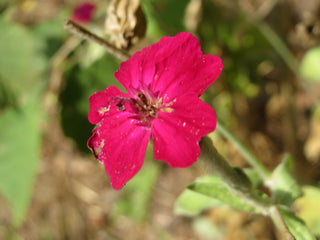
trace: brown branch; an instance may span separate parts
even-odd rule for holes
[[[124,61],[130,58],[130,54],[122,50],[117,48],[100,37],[91,32],[73,21],[69,19],[65,22],[64,26],[65,28],[74,34],[84,39],[95,42],[96,43],[103,47],[111,54],[117,58],[122,61]]]

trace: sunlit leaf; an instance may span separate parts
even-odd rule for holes
[[[38,107],[39,98],[28,103],[20,109],[16,109],[8,108],[0,117],[0,191],[12,207],[12,215],[13,223],[17,225],[21,224],[25,215],[31,198],[35,176],[38,166],[40,154],[40,138],[39,119],[40,113]]]
[[[256,188],[262,185],[263,184],[261,179],[257,172],[254,169],[250,168],[246,168],[242,169],[247,177],[248,177],[253,187]]]
[[[303,187],[303,193],[305,194],[294,203],[294,208],[297,209],[298,215],[300,217],[305,221],[307,225],[314,234],[320,235],[320,220],[319,216],[320,210],[320,188],[311,186],[307,186]]]
[[[299,186],[296,181],[293,177],[290,172],[291,167],[292,169],[293,160],[291,156],[287,154],[283,160],[277,167],[273,172],[270,178],[267,183],[270,188],[271,188],[273,193],[272,197],[275,202],[279,202],[285,205],[289,206],[293,203],[295,199],[296,199],[303,194]]]
[[[152,15],[154,15],[160,27],[168,33],[175,33],[184,30],[183,21],[186,7],[189,1],[183,1],[161,0],[154,0],[150,1],[144,0],[144,4],[147,5],[152,12]],[[147,3],[150,2],[152,3]]]
[[[288,209],[283,207],[279,207],[278,209],[280,213],[285,224],[290,232],[295,238],[297,240],[313,240],[315,239],[313,235],[312,235],[310,231],[302,220],[298,218],[295,214]]]
[[[180,215],[189,216],[195,216],[199,214],[203,211],[210,208],[220,206],[224,206],[225,204],[219,200],[215,199],[194,191],[187,189],[179,196],[175,204],[175,213]]]
[[[250,204],[245,197],[238,194],[234,191],[227,187],[223,180],[217,177],[211,176],[199,177],[195,182],[188,186],[188,190],[189,189],[193,191],[204,195],[216,200],[218,200],[226,206],[229,206],[239,210],[242,210],[252,212],[258,212],[260,211]]]

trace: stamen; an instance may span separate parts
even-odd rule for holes
[[[162,101],[161,99],[155,104],[152,98],[150,96],[149,98],[143,93],[138,93],[137,95],[138,99],[136,101],[135,99],[135,104],[139,111],[146,117],[156,117],[157,113],[161,106]]]
[[[170,113],[174,111],[173,108],[167,107],[159,109],[163,112]]]

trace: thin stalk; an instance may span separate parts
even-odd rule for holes
[[[263,20],[271,11],[274,7],[278,3],[277,0],[271,0],[269,1],[265,1],[264,6],[263,3],[259,9],[258,8],[256,13],[252,14],[245,10],[240,6],[238,1],[233,1],[230,8],[236,13],[238,12],[249,22],[257,27],[257,28],[280,56],[288,67],[297,75],[299,75],[298,70],[298,62],[293,54],[284,42],[270,26],[265,22]]]
[[[220,123],[218,121],[216,130],[223,136],[231,142],[232,142],[237,149],[240,153],[252,167],[253,167],[260,177],[264,182],[269,178],[270,174],[270,173],[261,163],[239,140]]]
[[[291,233],[285,223],[277,207],[275,206],[273,206],[269,208],[269,210],[268,214],[276,226],[282,234],[286,240],[295,240],[294,236]]]
[[[298,70],[297,72],[298,66],[298,64],[294,56],[289,49],[284,43],[281,39],[269,25],[264,22],[261,22],[257,21],[256,25],[259,30],[264,36],[267,40],[278,53],[286,64],[292,71],[294,74],[299,75]]]
[[[65,23],[64,27],[71,32],[76,35],[84,39],[92,41],[98,44],[103,47],[111,54],[119,59],[119,60],[124,61],[130,58],[130,55],[126,52],[122,50],[117,48],[102,38],[98,36],[81,26],[73,21],[69,19],[65,22]]]

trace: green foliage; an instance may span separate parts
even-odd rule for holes
[[[185,12],[185,9],[188,3],[188,1],[183,1],[161,0],[154,0],[150,1],[145,0],[143,3],[154,17],[161,29],[167,34],[174,34],[178,32],[184,31],[183,21]]]
[[[273,172],[270,178],[267,182],[267,183],[270,187],[271,188],[273,193],[272,197],[274,202],[280,203],[289,206],[299,197],[303,194],[300,187],[290,172],[290,169],[292,169],[293,162],[293,158],[289,155],[287,155],[277,167]]]
[[[285,227],[289,229],[288,235],[295,236],[296,239],[314,239],[306,225],[292,212],[286,207],[291,205],[302,193],[300,188],[296,181],[290,173],[293,163],[293,159],[288,154],[283,160],[279,166],[271,173],[260,164],[255,156],[234,136],[220,124],[218,124],[218,129],[220,133],[233,142],[245,159],[253,166],[252,170],[241,171],[241,173],[248,177],[253,184],[251,189],[244,191],[238,179],[234,180],[227,176],[230,173],[228,164],[217,164],[219,160],[226,161],[216,151],[208,151],[213,155],[208,157],[213,162],[213,166],[220,167],[216,173],[222,178],[213,176],[203,177],[198,179],[185,190],[178,200],[176,208],[181,213],[188,216],[198,215],[201,211],[211,207],[228,206],[239,210],[258,213],[270,216],[282,232]],[[270,187],[271,197],[266,196],[259,191],[258,187],[264,184]],[[188,203],[187,197],[194,201],[198,201],[193,209]],[[200,193],[207,197],[211,198],[212,202],[207,198],[202,198],[196,195]],[[192,194],[189,190],[193,190],[196,194]],[[281,224],[283,218],[284,224]],[[218,203],[214,202],[218,199]]]
[[[41,42],[26,27],[7,21],[0,18],[0,26],[2,33],[0,37],[0,78],[0,106],[5,110],[1,112],[0,121],[0,191],[6,199],[11,207],[12,213],[12,223],[17,226],[21,224],[25,216],[32,194],[33,186],[40,156],[40,140],[41,134],[39,126],[39,122],[41,115],[39,108],[41,78],[45,66],[45,62],[41,50]]]
[[[41,22],[37,24],[30,29],[33,36],[39,39],[38,44],[41,46],[43,54],[47,57],[51,57],[58,51],[67,35],[67,33],[62,27],[66,18],[65,14],[62,13],[54,19],[47,21]]]
[[[12,1],[16,1],[14,0],[0,0],[0,4],[6,4],[11,2]]]
[[[44,67],[44,60],[40,54],[37,44],[38,42],[28,30],[24,27],[4,20],[0,17],[0,27],[1,31],[0,40],[0,55],[4,57],[0,57],[0,85],[1,91],[7,93],[0,96],[0,106],[14,103],[17,97],[23,97],[28,94],[28,93],[37,82],[39,80],[39,76]]]
[[[306,226],[304,222],[300,219],[291,211],[285,207],[278,207],[278,209],[280,213],[282,218],[291,234],[295,237],[296,240],[315,240],[314,236],[310,233],[310,231]]]
[[[12,208],[12,217],[14,225],[20,225],[22,222],[26,213],[29,203],[31,199],[34,181],[39,162],[40,154],[40,132],[39,125],[40,113],[38,104],[39,102],[39,98],[33,98],[20,109],[9,108],[1,115],[0,120],[0,187],[1,193],[5,196]]]
[[[214,199],[221,202],[221,205],[228,206],[232,207],[236,209],[241,210],[252,212],[260,212],[243,197],[239,196],[237,192],[228,187],[224,181],[221,178],[213,176],[205,176],[197,179],[195,182],[188,186],[188,189],[193,191],[204,195]]]
[[[244,168],[246,169],[242,169],[245,175],[247,176],[251,183],[253,188],[258,188],[263,185],[263,183],[260,177],[256,171],[254,169],[250,168]]]
[[[313,233],[319,236],[320,236],[320,221],[319,217],[320,209],[320,191],[319,187],[310,186],[307,186],[303,187],[303,194],[305,194],[294,203],[294,207],[298,212],[298,216],[302,218]]]
[[[212,176],[199,177],[194,183],[193,183],[181,194],[176,203],[175,208],[176,213],[188,216],[197,216],[204,210],[215,207],[224,207],[228,206],[239,210],[260,213],[269,214],[274,220],[276,225],[279,224],[278,219],[274,218],[277,214],[273,211],[271,205],[261,205],[254,203],[258,198],[251,198],[249,193],[240,193],[231,187],[226,185],[224,181],[220,178]],[[269,204],[276,201],[280,201],[285,204],[290,205],[297,197],[301,195],[300,189],[292,177],[288,172],[288,165],[291,161],[289,157],[287,157],[272,175],[274,180],[275,185],[273,199],[269,199],[265,196],[258,201],[263,204],[269,202]],[[314,238],[305,223],[284,205],[277,205],[277,209],[290,233],[298,240],[310,240]],[[305,208],[303,213],[309,220],[312,225],[313,229],[316,229],[319,225],[317,208],[311,206],[318,205],[320,194],[319,188],[317,191],[312,191],[312,205],[310,201],[310,195],[305,199],[310,205],[311,209]],[[250,174],[253,179],[257,180],[257,176],[254,174]],[[306,206],[306,202],[302,202],[301,206]]]
[[[152,1],[146,0],[142,0],[141,2],[143,10],[145,14],[147,24],[147,28],[146,35],[148,36],[152,36],[156,39],[160,39],[164,34],[164,33],[161,29],[157,20],[153,13],[155,11],[154,6],[152,3]]]
[[[220,200],[209,197],[205,195],[189,189],[187,189],[183,191],[183,192],[178,198],[176,201],[175,208],[175,213],[178,214],[191,217],[199,215],[202,211],[206,210],[213,207],[223,206],[224,204]]]
[[[199,33],[201,41],[201,45],[204,52],[212,54],[219,54],[222,50],[224,54],[223,59],[224,69],[222,75],[224,85],[227,85],[231,92],[240,92],[246,96],[253,97],[257,95],[261,87],[265,85],[257,71],[260,64],[266,61],[276,62],[278,64],[278,60],[275,53],[269,43],[256,26],[248,24],[248,20],[240,13],[236,11],[226,11],[220,4],[214,4],[214,1],[204,1],[204,7],[203,18],[199,29]]]
[[[320,82],[320,48],[319,46],[309,50],[304,56],[301,63],[300,68],[300,72],[301,76],[310,82]]]

